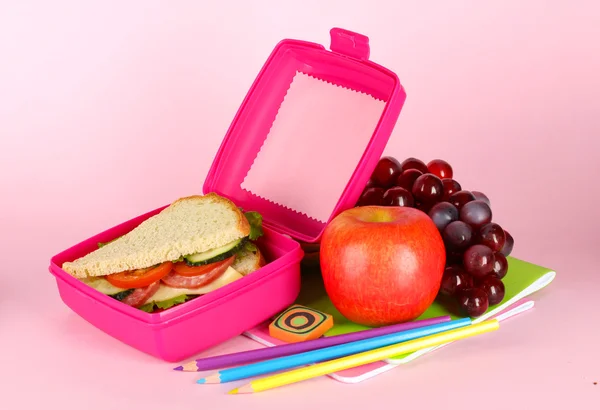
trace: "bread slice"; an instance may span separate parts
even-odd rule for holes
[[[146,220],[130,232],[114,241],[72,262],[65,262],[62,267],[68,273],[77,278],[101,276],[131,270],[145,268],[167,261],[177,260],[181,257],[218,248],[249,235],[251,226],[240,209],[231,201],[214,193],[210,193],[202,196],[192,196],[179,199],[156,215]]]
[[[244,248],[237,253],[232,267],[242,275],[244,276],[249,274],[253,272],[261,267],[265,265],[265,260],[258,247],[255,247],[256,250],[249,250],[248,248]]]

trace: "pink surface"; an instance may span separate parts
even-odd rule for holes
[[[599,199],[598,162],[600,55],[593,50],[600,35],[599,9],[595,2],[506,1],[495,7],[486,2],[386,3],[304,1],[301,7],[280,2],[240,2],[238,6],[204,6],[202,2],[77,2],[73,1],[35,2],[27,0],[0,4],[0,193],[0,247],[4,264],[0,278],[0,350],[2,402],[7,408],[40,408],[55,405],[65,409],[108,409],[116,407],[152,409],[244,406],[245,410],[271,408],[306,409],[329,403],[344,409],[398,398],[430,409],[456,404],[456,389],[468,388],[470,401],[525,408],[596,408],[600,397],[600,334],[597,324]],[[345,385],[325,377],[249,397],[223,395],[231,386],[196,386],[196,375],[170,371],[171,366],[120,343],[86,323],[62,304],[47,268],[51,255],[96,233],[183,195],[198,193],[225,132],[248,89],[275,43],[286,36],[328,44],[329,28],[336,25],[369,35],[372,45],[370,58],[397,72],[409,95],[386,151],[399,157],[444,158],[453,163],[458,180],[467,188],[484,190],[491,198],[495,217],[516,239],[514,256],[557,270],[555,282],[535,296],[536,309],[516,320],[507,321],[497,332],[445,347],[439,352],[356,385]],[[240,336],[211,349],[206,354],[227,352],[259,345]]]

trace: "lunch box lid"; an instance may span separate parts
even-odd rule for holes
[[[213,192],[228,198],[245,211],[258,211],[270,227],[303,242],[318,242],[326,225],[342,211],[354,207],[380,158],[396,123],[407,95],[396,74],[388,69],[369,60],[370,54],[369,37],[339,28],[332,28],[330,32],[330,51],[318,43],[289,39],[279,42],[269,56],[241,104],[217,152],[203,186],[203,193]]]

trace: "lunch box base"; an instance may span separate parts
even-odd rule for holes
[[[60,297],[68,307],[92,325],[131,347],[168,362],[177,362],[241,334],[245,331],[276,315],[294,302],[299,294],[301,281],[300,264],[303,254],[299,243],[263,224],[264,236],[256,241],[267,262],[265,266],[223,287],[161,312],[148,313],[127,305],[99,292],[61,270],[62,263],[85,254],[97,243],[118,237],[131,230],[144,220],[159,212],[160,208],[112,228],[73,247],[52,258],[49,270],[55,276]]]
[[[289,266],[269,279],[267,283],[251,287],[226,303],[217,303],[204,309],[201,314],[190,314],[188,318],[174,319],[176,323],[148,324],[114,311],[90,297],[79,292],[61,279],[57,279],[59,293],[64,303],[73,311],[94,326],[131,347],[168,362],[179,362],[238,335],[282,311],[294,302],[300,292],[300,266]]]

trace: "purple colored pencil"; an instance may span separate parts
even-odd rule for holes
[[[323,337],[318,339],[247,351],[239,352],[194,360],[173,369],[180,371],[189,371],[193,372],[223,368],[285,356],[309,351],[384,335],[441,323],[452,320],[450,316],[443,316],[432,318],[409,322],[345,334],[328,337]]]

